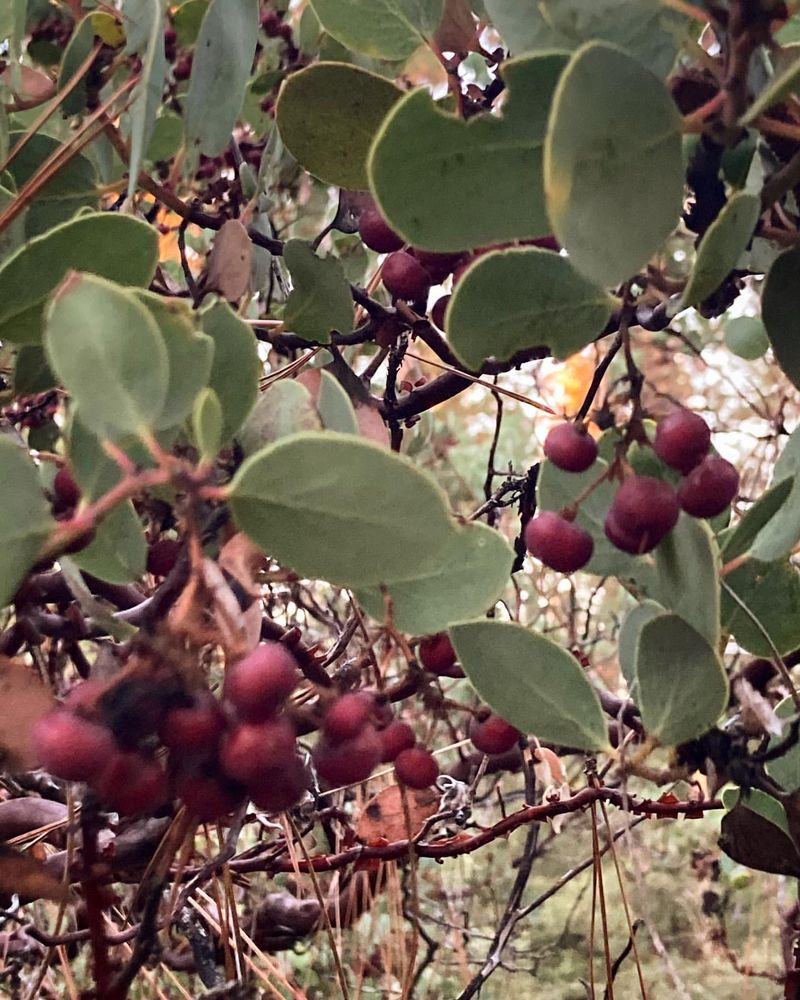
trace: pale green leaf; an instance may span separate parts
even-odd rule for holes
[[[128,197],[132,198],[137,186],[139,172],[145,152],[152,138],[158,113],[161,106],[163,89],[168,67],[165,51],[164,36],[164,0],[148,0],[148,6],[142,13],[146,35],[146,42],[142,56],[142,65],[140,81],[134,90],[129,111],[130,131],[130,143]]]
[[[158,235],[154,227],[131,216],[114,213],[100,213],[82,216],[30,241],[0,266],[0,339],[15,342],[39,342],[42,335],[42,311],[45,301],[69,270],[89,272],[125,285],[146,286],[152,280],[158,257]]]
[[[545,741],[584,750],[600,750],[608,747],[607,725],[596,693],[575,657],[560,645],[542,635],[515,623],[483,620],[456,625],[449,630],[462,667],[480,696],[495,712],[526,734],[532,734]]]
[[[728,703],[728,681],[717,653],[697,631],[675,613],[657,616],[642,626],[636,654],[638,702],[646,732],[666,745],[677,745],[699,736],[715,725]]]
[[[656,601],[650,600],[644,600],[629,611],[625,618],[619,631],[618,646],[618,660],[630,692],[635,698],[636,666],[636,657],[639,638],[642,628],[646,623],[659,615],[668,613],[666,609]]]
[[[406,579],[439,565],[452,528],[444,494],[429,476],[419,471],[409,460],[352,435],[307,432],[284,438],[248,458],[238,471],[231,486],[230,506],[238,526],[270,556],[304,575],[345,586],[360,587]]]
[[[782,656],[800,647],[800,575],[787,559],[766,564],[750,558],[724,576],[726,585],[722,593],[722,623],[724,628],[732,634],[739,646],[753,655],[771,657],[774,646]],[[732,597],[727,587],[738,597],[739,603]]]
[[[509,90],[502,116],[482,114],[465,121],[439,107],[426,90],[416,90],[403,97],[388,114],[372,145],[368,165],[371,190],[390,226],[414,246],[434,251],[456,251],[508,240],[537,237],[551,232],[545,209],[542,173],[542,151],[551,95],[567,59],[564,54],[550,53],[504,63],[502,74]]]
[[[281,88],[276,108],[276,118],[282,140],[292,154],[305,169],[327,183],[350,189],[367,189],[366,161],[372,139],[390,109],[402,95],[402,91],[384,78],[352,65],[329,62],[313,64],[285,79]]]
[[[403,631],[415,634],[430,634],[438,632],[457,622],[472,618],[490,608],[501,595],[509,580],[514,554],[508,543],[498,531],[477,522],[454,532],[443,553],[440,565],[411,579],[388,585],[395,625]],[[357,597],[369,614],[379,622],[385,617],[384,595],[378,588],[358,589]]]
[[[341,261],[333,256],[319,258],[309,244],[297,238],[287,242],[284,248],[284,259],[292,279],[293,287],[286,303],[283,317],[286,328],[307,340],[319,343],[329,343],[332,330],[342,333],[349,332],[353,324],[353,301]]]
[[[772,484],[778,484],[787,477],[793,477],[793,484],[788,496],[779,508],[761,529],[752,544],[750,550],[752,557],[763,562],[772,562],[789,553],[800,540],[800,428],[796,428],[787,441],[773,468],[772,475]]]
[[[782,369],[796,387],[800,387],[800,341],[797,336],[797,318],[800,313],[800,247],[781,253],[771,266],[764,285],[762,295],[762,318],[775,358]]]
[[[330,36],[352,51],[383,60],[400,60],[408,56],[421,44],[432,36],[441,18],[443,0],[311,0],[311,5],[323,27]]]
[[[221,404],[223,416],[223,428],[222,443],[226,443],[241,427],[258,397],[258,388],[262,367],[258,354],[256,338],[252,330],[233,311],[226,302],[211,299],[199,312],[203,331],[214,340],[214,354],[208,384],[215,392]]]
[[[139,580],[145,571],[147,552],[147,545],[141,523],[131,501],[126,501],[113,509],[98,525],[95,537],[87,547],[71,556],[72,561],[82,570],[110,583],[122,584]]]
[[[588,43],[577,50],[562,74],[552,102],[544,152],[544,182],[548,214],[558,241],[566,248],[575,267],[596,283],[609,287],[629,278],[646,264],[679,222],[684,192],[684,173],[680,115],[668,90],[654,74],[622,49],[603,43]]]
[[[237,437],[243,452],[247,457],[263,447],[289,435],[303,431],[322,430],[322,425],[310,394],[306,388],[295,380],[282,379],[267,388],[259,397]]]
[[[589,344],[601,333],[611,313],[614,302],[605,290],[588,281],[574,269],[566,258],[550,251],[536,248],[516,248],[484,254],[464,273],[456,286],[446,312],[446,330],[451,347],[468,366],[477,370],[487,358],[507,359],[525,348],[544,346],[557,358],[564,358]]]
[[[219,399],[213,389],[205,388],[200,392],[195,401],[192,413],[192,424],[194,439],[200,453],[201,460],[209,462],[215,458],[220,448],[222,436],[222,410]]]
[[[761,213],[760,198],[744,192],[740,192],[732,196],[702,238],[690,279],[681,300],[683,307],[697,305],[714,292],[736,264],[752,236]]]
[[[151,430],[165,403],[169,381],[169,360],[164,341],[151,314],[131,292],[98,277],[72,272],[57,290],[45,316],[45,347],[50,365],[80,409],[83,418],[98,436],[114,439]]]

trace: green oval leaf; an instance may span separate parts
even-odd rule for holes
[[[153,428],[165,429],[179,425],[192,410],[197,394],[208,384],[214,355],[214,342],[211,337],[195,329],[195,316],[189,304],[183,300],[166,298],[147,291],[137,290],[134,294],[155,320],[166,347],[169,367],[169,381],[165,402],[159,414],[153,414]]]
[[[95,33],[91,14],[87,14],[80,22],[74,30],[64,51],[60,65],[56,89],[62,90],[89,54],[93,46]],[[69,116],[81,113],[86,108],[87,92],[86,80],[88,69],[79,82],[61,104],[62,114]]]
[[[560,79],[552,102],[544,152],[544,183],[549,217],[558,240],[566,248],[575,267],[596,283],[609,287],[629,278],[643,266],[677,225],[682,207],[684,179],[680,115],[667,89],[656,76],[621,49],[604,43],[588,43],[576,51]]]
[[[443,0],[311,0],[311,5],[317,17],[328,34],[350,50],[379,59],[390,60],[404,59],[434,34],[442,15]]]
[[[795,476],[790,475],[776,483],[751,506],[733,530],[726,536],[722,551],[723,561],[728,562],[747,552],[755,543],[761,531],[785,504],[793,488]]]
[[[135,87],[129,112],[129,139],[130,143],[128,197],[132,198],[137,186],[140,166],[153,134],[158,113],[161,106],[164,84],[168,69],[164,39],[164,13],[162,0],[148,0],[141,14],[141,29],[145,32],[146,42],[144,48],[140,81]]]
[[[540,236],[551,231],[545,211],[542,177],[542,152],[550,98],[567,57],[559,52],[507,62],[501,71],[510,92],[501,117],[489,113],[464,120],[439,108],[425,90],[416,90],[401,99],[388,114],[371,148],[368,164],[371,191],[392,227],[414,246],[434,251],[456,251],[501,241]]]
[[[765,631],[782,656],[800,647],[800,574],[786,559],[766,564],[750,558],[725,576],[726,587],[722,593],[722,623],[742,648],[753,655],[769,657],[773,655],[771,646],[764,635]],[[727,588],[735,594],[748,610],[750,614],[732,597]],[[758,620],[760,628],[751,616]]]
[[[37,193],[26,212],[26,235],[29,240],[71,218],[79,208],[98,207],[97,176],[95,167],[85,155],[77,154],[66,160],[53,176]],[[60,141],[42,132],[37,132],[28,138],[24,146],[14,158],[8,168],[18,190],[27,181],[49,156],[63,145]],[[16,131],[9,136],[12,146],[19,142],[27,133]]]
[[[797,317],[800,312],[800,247],[781,253],[774,262],[767,275],[762,294],[762,319],[776,359],[783,371],[796,387],[800,387],[800,343],[797,336]]]
[[[195,401],[192,414],[192,424],[194,439],[200,453],[201,460],[208,462],[213,460],[220,449],[222,433],[222,407],[216,394],[211,388],[205,388],[200,392]]]
[[[186,139],[192,153],[201,152],[209,156],[217,156],[228,144],[242,106],[258,39],[259,15],[259,0],[211,0],[203,20],[195,48],[188,93],[184,103]]]
[[[238,471],[231,486],[230,506],[238,526],[271,556],[306,576],[324,579],[339,585],[361,587],[411,578],[438,565],[452,529],[444,495],[432,479],[415,468],[409,460],[353,436],[327,432],[309,432],[285,438],[248,458]]]
[[[644,600],[629,611],[623,622],[619,632],[618,647],[618,658],[620,667],[633,697],[635,698],[636,666],[636,658],[638,643],[642,627],[649,621],[661,614],[666,614],[668,610],[654,600]]]
[[[226,442],[239,430],[253,407],[258,396],[258,388],[262,365],[258,355],[256,338],[251,328],[239,318],[226,302],[212,298],[200,311],[200,318],[203,330],[214,341],[214,353],[208,384],[215,392],[221,404],[223,417],[222,445]]]
[[[291,153],[305,169],[325,182],[349,189],[362,190],[368,187],[366,162],[371,142],[385,116],[403,94],[392,82],[361,68],[343,63],[315,63],[288,77],[282,85],[276,108],[276,119],[282,139]]]
[[[732,196],[702,238],[690,279],[682,297],[682,307],[697,305],[714,292],[734,267],[753,234],[761,212],[760,199],[754,195],[740,192]]]
[[[452,348],[467,365],[477,370],[489,356],[504,360],[527,347],[548,346],[555,357],[564,358],[587,345],[602,331],[612,311],[614,300],[602,289],[588,281],[574,269],[566,258],[550,251],[536,248],[515,248],[482,255],[463,275],[456,286],[446,312],[447,335]]]
[[[757,870],[796,877],[800,876],[800,853],[789,833],[788,819],[781,803],[755,788],[747,797],[737,796],[734,807],[722,818],[720,831],[719,844],[723,851],[736,862]],[[727,801],[735,801],[731,796]]]
[[[50,365],[80,409],[83,418],[99,437],[115,438],[150,430],[165,404],[169,380],[168,354],[157,325],[148,310],[130,292],[95,276],[71,272],[57,291],[46,313],[45,347]]]
[[[112,213],[83,215],[32,240],[0,266],[0,339],[15,342],[39,342],[42,335],[42,312],[45,300],[70,270],[87,271],[127,286],[146,286],[152,281],[158,257],[158,235],[155,229],[146,223],[131,216]]]
[[[800,81],[800,56],[796,56],[789,60],[787,65],[770,80],[741,119],[741,124],[746,126],[750,124],[764,112],[774,105],[780,102],[786,95],[796,90],[798,81]]]
[[[750,553],[752,557],[763,562],[772,562],[788,554],[800,540],[800,428],[796,428],[787,441],[773,468],[772,483],[776,485],[786,478],[792,478],[793,482],[790,492],[783,502],[759,531],[750,548]]]
[[[95,536],[89,546],[71,556],[72,561],[85,572],[111,583],[121,584],[135,581],[141,578],[146,569],[147,545],[142,525],[132,503],[127,501],[114,508],[99,524]]]
[[[293,288],[286,302],[283,318],[287,328],[307,340],[322,343],[329,343],[331,331],[349,332],[353,324],[353,302],[341,260],[331,256],[320,259],[309,244],[296,238],[287,242],[284,248],[284,260],[291,274]]]
[[[664,614],[656,617],[642,626],[636,653],[638,702],[646,732],[666,745],[677,745],[699,736],[715,725],[728,703],[728,681],[717,653],[698,632],[676,614]]]
[[[482,524],[471,524],[453,534],[441,556],[441,564],[411,579],[390,584],[387,589],[391,597],[395,625],[403,631],[415,634],[430,634],[438,632],[457,622],[482,614],[500,597],[509,580],[514,554],[508,543],[498,531]],[[367,612],[379,622],[385,618],[384,595],[379,589],[359,589],[357,596]]]
[[[482,620],[456,625],[450,629],[450,635],[464,670],[479,694],[494,711],[525,733],[535,734],[540,739],[576,749],[597,750],[608,748],[607,724],[596,693],[575,657],[551,640],[515,623]]]
[[[0,520],[0,606],[6,606],[33,564],[49,532],[55,525],[41,487],[38,474],[25,449],[4,434],[0,434],[0,480],[2,484],[3,511]]]
[[[725,344],[732,353],[745,360],[755,360],[762,357],[769,348],[770,344],[763,322],[759,319],[752,317],[739,317],[727,320],[724,328]]]
[[[688,20],[658,0],[578,0],[501,0],[485,0],[485,6],[493,23],[514,53],[555,49],[573,49],[590,40],[603,40],[614,43],[627,50],[660,77],[666,76],[674,63],[682,35],[689,36]]]
[[[248,456],[279,439],[299,432],[323,429],[319,415],[316,411],[309,391],[297,381],[283,378],[262,392],[237,437],[244,454]]]

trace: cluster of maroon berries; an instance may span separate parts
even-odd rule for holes
[[[404,239],[392,230],[376,206],[372,203],[362,211],[359,221],[359,233],[364,244],[375,252],[388,255],[383,263],[382,278],[385,288],[395,298],[415,302],[425,301],[432,285],[440,284],[462,264],[467,256],[463,253],[437,253],[420,250],[413,247],[406,249]],[[443,325],[445,301],[436,313],[433,320],[439,325]]]
[[[439,768],[433,755],[426,749],[418,745],[412,728],[404,722],[393,719],[391,709],[372,692],[361,691],[342,694],[329,706],[323,719],[321,736],[313,755],[317,772],[326,783],[333,787],[352,784],[366,780],[379,763],[394,763],[397,778],[411,789],[423,789],[434,785],[439,775]]]
[[[283,708],[301,676],[292,653],[279,643],[265,643],[227,670],[221,703],[207,690],[165,699],[161,692],[144,689],[144,697],[120,697],[129,681],[110,687],[92,679],[75,687],[62,705],[46,713],[34,726],[33,744],[39,763],[54,775],[65,780],[87,782],[109,808],[126,815],[151,813],[178,797],[200,821],[209,821],[230,813],[247,798],[267,812],[280,812],[299,803],[311,780],[296,747],[296,727]],[[158,746],[167,748],[166,761]]]
[[[607,538],[620,550],[635,555],[651,552],[675,526],[681,510],[694,517],[709,518],[721,514],[735,498],[739,484],[739,475],[731,462],[710,453],[711,433],[702,417],[680,407],[658,423],[653,447],[660,460],[683,476],[676,490],[669,482],[653,476],[633,475],[623,482],[614,497],[605,518],[604,529]],[[551,568],[566,573],[580,569],[588,563],[594,549],[590,534],[575,524],[573,511],[541,512],[527,524],[525,532],[526,545],[531,554]],[[544,455],[558,467],[569,472],[587,471],[597,456],[597,445],[579,424],[565,423],[554,428],[545,440]]]

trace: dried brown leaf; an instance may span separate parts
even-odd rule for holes
[[[32,725],[54,704],[51,692],[43,686],[33,669],[22,661],[0,656],[0,704],[2,708],[0,715],[0,745],[3,755],[2,767],[13,772],[36,767],[36,763],[31,744]]]

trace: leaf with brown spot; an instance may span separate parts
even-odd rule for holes
[[[2,709],[0,716],[0,749],[3,755],[2,767],[12,772],[28,769],[37,765],[31,744],[31,733],[33,725],[53,704],[52,694],[41,683],[33,669],[21,661],[0,656],[0,702]]]
[[[399,785],[393,785],[383,789],[368,801],[357,822],[356,831],[358,837],[366,842],[383,839],[390,841],[402,840],[408,838],[408,833],[401,795],[401,791]],[[438,811],[439,795],[434,789],[408,792],[408,806],[412,836],[416,835],[422,828],[425,821]]]
[[[64,884],[55,878],[44,868],[43,864],[28,855],[17,851],[5,845],[0,845],[0,894],[7,895],[17,894],[27,901],[43,898],[59,902],[64,899],[68,890]]]

